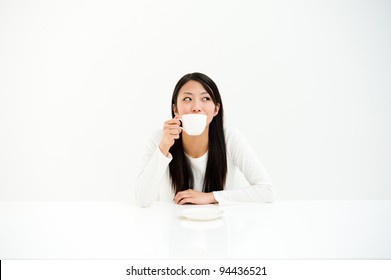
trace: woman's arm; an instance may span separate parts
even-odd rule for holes
[[[143,153],[143,157],[140,164],[140,169],[134,190],[135,197],[139,205],[144,207],[149,206],[157,199],[159,191],[159,186],[161,186],[165,175],[167,171],[169,164],[172,159],[171,153],[166,157],[162,152],[159,147],[160,140],[162,132],[161,130],[155,132],[148,137],[146,141]]]
[[[159,186],[162,186],[164,181],[164,176],[166,175],[169,164],[172,159],[172,156],[169,152],[170,147],[174,144],[175,140],[179,138],[179,134],[181,133],[179,117],[175,115],[175,118],[168,120],[164,123],[163,130],[157,131],[147,139],[144,151],[144,156],[141,162],[141,169],[138,175],[135,188],[135,197],[140,206],[149,206],[157,199],[159,192]]]
[[[242,135],[237,131],[227,127],[226,132],[227,155],[243,174],[246,179],[249,183],[249,185],[230,190],[218,191],[213,192],[216,200],[221,204],[226,204],[246,202],[272,202],[274,199],[274,189],[270,178],[263,166],[256,156],[254,152]]]

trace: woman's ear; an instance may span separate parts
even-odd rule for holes
[[[218,114],[220,108],[220,104],[218,102],[215,107],[214,117],[215,116]]]
[[[174,113],[175,114],[173,115],[178,114],[176,105],[174,103],[172,106],[172,109]]]

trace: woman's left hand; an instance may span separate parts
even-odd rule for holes
[[[193,204],[208,204],[215,203],[217,202],[212,192],[208,193],[200,192],[190,189],[183,191],[177,193],[174,198],[174,202],[181,205],[184,204],[188,203]]]

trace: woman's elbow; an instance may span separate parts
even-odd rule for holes
[[[137,183],[136,186],[134,189],[133,193],[135,204],[140,207],[147,207],[151,206],[154,201],[154,200],[150,194],[140,191],[140,187]]]
[[[136,193],[135,197],[136,205],[140,207],[150,207],[154,201],[154,200],[144,195],[139,195],[141,194]]]
[[[268,185],[266,190],[264,202],[267,203],[272,203],[275,199],[275,191],[272,185]]]

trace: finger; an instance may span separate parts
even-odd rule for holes
[[[192,203],[193,203],[196,198],[194,196],[190,195],[186,195],[179,197],[177,200],[177,204]]]
[[[178,119],[174,118],[174,119],[169,120],[165,122],[165,124],[170,125],[180,125],[181,123],[179,117]]]
[[[187,204],[195,204],[193,203],[191,198],[185,198],[181,200],[181,202],[180,200],[178,204],[180,205]]]
[[[165,133],[175,131],[175,129],[178,133],[179,128],[180,130],[179,126],[175,126],[165,125],[163,128],[163,130]]]
[[[172,124],[174,125],[166,125],[165,124],[164,129],[170,130],[174,130],[181,131],[182,128],[178,125],[176,124]]]
[[[179,193],[177,193],[174,198],[174,200],[173,198],[174,202],[178,204],[181,199],[182,199],[182,195]]]
[[[173,138],[174,139],[178,139],[180,136],[180,134],[176,132],[169,132],[169,136]]]
[[[181,131],[180,127],[170,127],[172,128],[168,128],[170,129],[168,130],[170,134],[180,134],[182,130]]]
[[[163,128],[163,132],[167,133],[168,132],[176,131],[178,135],[181,131],[181,127],[178,125],[164,125]]]
[[[165,124],[163,127],[163,128],[168,129],[172,129],[176,128],[176,129],[180,128],[180,125],[178,124]]]
[[[179,200],[185,198],[185,197],[189,197],[190,196],[186,193],[184,192],[180,192],[176,194],[175,198]]]
[[[177,204],[178,203],[182,200],[186,198],[188,198],[191,196],[187,193],[189,192],[183,191],[182,192],[178,192],[174,198],[174,200]]]
[[[177,198],[173,201],[177,204],[181,204],[179,203],[185,198]]]

